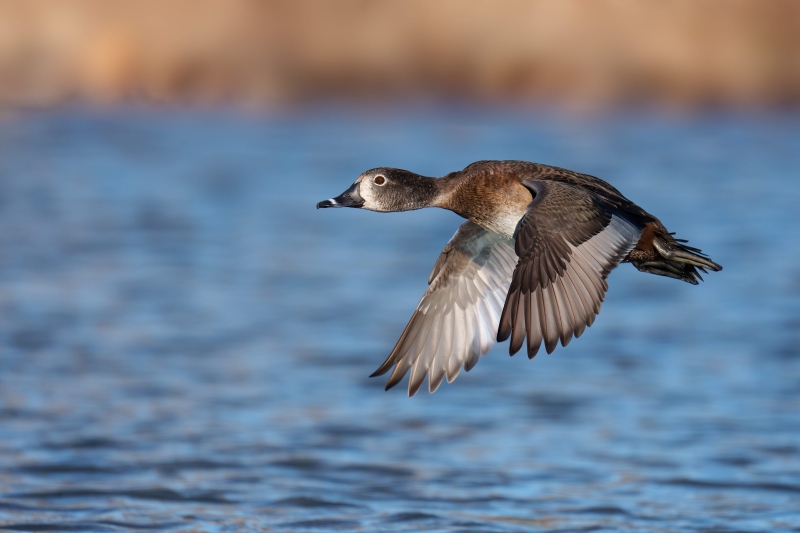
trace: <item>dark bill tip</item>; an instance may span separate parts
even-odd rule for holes
[[[343,207],[337,203],[335,199],[329,199],[320,202],[316,204],[316,209],[322,208]]]
[[[317,208],[333,208],[348,207],[359,208],[364,205],[364,201],[359,194],[358,191],[359,183],[354,183],[351,187],[339,196],[317,203]]]

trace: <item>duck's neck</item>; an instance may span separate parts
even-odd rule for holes
[[[403,187],[393,192],[394,197],[392,203],[391,211],[404,211],[437,206],[437,200],[440,195],[440,180],[436,178],[428,177],[408,172],[403,179]]]
[[[429,178],[433,184],[435,191],[428,205],[458,212],[454,207],[454,200],[458,193],[461,186],[456,183],[460,177],[459,173],[455,172],[446,175],[440,178]]]
[[[452,210],[451,201],[457,187],[452,183],[457,177],[456,173],[451,173],[439,178],[426,178],[432,186],[432,190],[427,206],[436,207]]]
[[[396,210],[410,210],[428,207],[437,207],[452,210],[452,197],[456,191],[451,182],[458,177],[455,172],[440,178],[427,177],[409,172],[403,180],[408,186],[403,188],[402,193],[397,200]]]

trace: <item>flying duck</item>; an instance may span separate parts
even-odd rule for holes
[[[660,220],[626,198],[617,189],[599,178],[557,167],[522,161],[480,161],[440,178],[425,177],[405,170],[381,167],[364,172],[342,195],[317,203],[317,208],[350,207],[382,212],[409,211],[431,206],[448,209],[467,219],[443,249],[429,277],[429,286],[390,355],[371,377],[382,375],[393,368],[385,389],[397,385],[410,369],[408,392],[412,397],[429,375],[428,391],[434,392],[445,378],[451,383],[463,368],[468,372],[494,344],[510,338],[509,354],[514,356],[525,343],[528,357],[533,359],[543,342],[547,353],[581,335],[598,314],[607,289],[606,277],[622,262],[630,262],[637,270],[696,284],[706,270],[719,271],[723,268],[684,240],[674,238]]]

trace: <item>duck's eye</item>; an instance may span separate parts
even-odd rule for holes
[[[384,185],[386,181],[385,177],[381,175],[377,175],[373,180],[375,184],[380,186]]]

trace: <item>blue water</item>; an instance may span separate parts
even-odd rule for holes
[[[233,111],[75,110],[0,118],[0,529],[12,531],[671,531],[799,531],[800,519],[800,116],[710,115],[673,117],[642,113],[584,117],[520,110],[409,109],[372,111],[325,109],[252,116]],[[384,379],[367,377],[387,356],[420,297],[436,257],[461,220],[450,212],[431,210],[395,214],[313,209],[316,202],[340,193],[366,168],[392,165],[438,176],[480,159],[526,158],[602,176],[726,268],[698,286],[644,274],[625,264],[611,274],[608,297],[594,326],[567,347],[529,361],[500,345],[452,384],[408,399],[404,385],[384,393]]]

